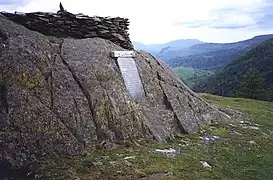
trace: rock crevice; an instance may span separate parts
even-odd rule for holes
[[[75,81],[82,93],[85,97],[87,101],[92,118],[94,124],[96,128],[95,130],[97,135],[99,135],[99,129],[96,115],[95,110],[95,106],[96,106],[93,101],[92,101],[88,92],[84,86],[76,75],[75,73],[66,61],[62,54],[63,54],[63,48],[62,50],[63,44],[63,42],[61,42],[60,47],[59,55],[63,64],[67,67],[68,71],[70,72],[72,76],[74,81]],[[75,101],[76,108],[80,116],[81,120],[82,120],[79,109],[77,107],[77,103],[74,97],[73,96],[74,103]]]

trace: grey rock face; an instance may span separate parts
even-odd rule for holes
[[[130,139],[145,138],[155,139],[160,141],[181,133],[193,133],[198,131],[200,124],[227,118],[224,114],[210,106],[183,84],[167,65],[144,52],[137,52],[135,60],[143,85],[145,95],[136,101],[131,97],[126,88],[120,71],[115,59],[110,56],[111,51],[124,49],[108,40],[98,38],[88,39],[65,39],[50,37],[29,30],[8,20],[0,15],[0,34],[7,34],[7,38],[0,38],[0,44],[8,44],[4,47],[0,46],[0,81],[6,89],[6,93],[1,90],[0,109],[2,113],[1,120],[6,122],[5,128],[1,128],[0,139],[0,160],[6,162],[15,167],[20,167],[26,162],[37,158],[60,154],[64,154],[72,156],[81,154],[88,145],[95,141],[106,141]]]

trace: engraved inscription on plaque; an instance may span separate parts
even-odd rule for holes
[[[134,99],[137,99],[144,95],[144,91],[143,87],[138,71],[137,67],[133,58],[135,55],[133,51],[116,51],[112,52],[112,54],[113,57],[118,57],[117,62],[121,71],[125,84],[126,87],[129,92]]]
[[[136,66],[135,62],[133,58],[118,58],[118,60],[117,60],[122,74],[126,87],[134,99],[136,99],[140,97],[144,94],[144,92],[141,80]]]

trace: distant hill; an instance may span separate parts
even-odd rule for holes
[[[171,67],[175,68],[176,67],[189,67],[198,69],[209,70],[215,70],[219,69],[224,66],[228,62],[233,59],[237,58],[242,55],[246,54],[247,49],[226,49],[224,50],[220,50],[194,55],[187,56],[185,57],[173,58],[168,61],[168,63]]]
[[[270,39],[250,51],[245,55],[231,62],[221,71],[217,73],[213,76],[205,80],[201,83],[195,86],[194,90],[198,92],[206,92],[223,96],[230,96],[251,98],[255,99],[268,100],[273,100],[273,39]]]
[[[228,62],[233,59],[245,54],[246,52],[267,40],[273,38],[273,35],[261,35],[248,40],[231,43],[209,43],[197,44],[190,47],[178,50],[168,50],[162,51],[156,56],[161,59],[163,59],[169,66],[176,67],[180,66],[197,68],[202,69],[216,69],[224,66]]]
[[[147,45],[137,42],[134,41],[133,44],[136,50],[144,50],[150,53],[155,56],[161,52],[166,50],[171,51],[183,49],[198,44],[203,43],[205,43],[196,39],[179,39],[181,40],[176,40],[172,41],[162,44],[151,44]]]

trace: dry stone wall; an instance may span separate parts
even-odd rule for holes
[[[39,12],[29,13],[14,13],[0,12],[9,19],[17,23],[22,25],[31,30],[39,32],[45,35],[53,36],[58,37],[70,37],[79,39],[99,37],[100,38],[109,40],[114,43],[126,49],[132,50],[133,48],[132,42],[130,40],[128,31],[129,27],[129,19],[125,18],[115,17],[117,18],[105,17],[98,17],[100,16],[91,17],[81,14],[74,14],[64,11],[66,12],[50,13]]]

